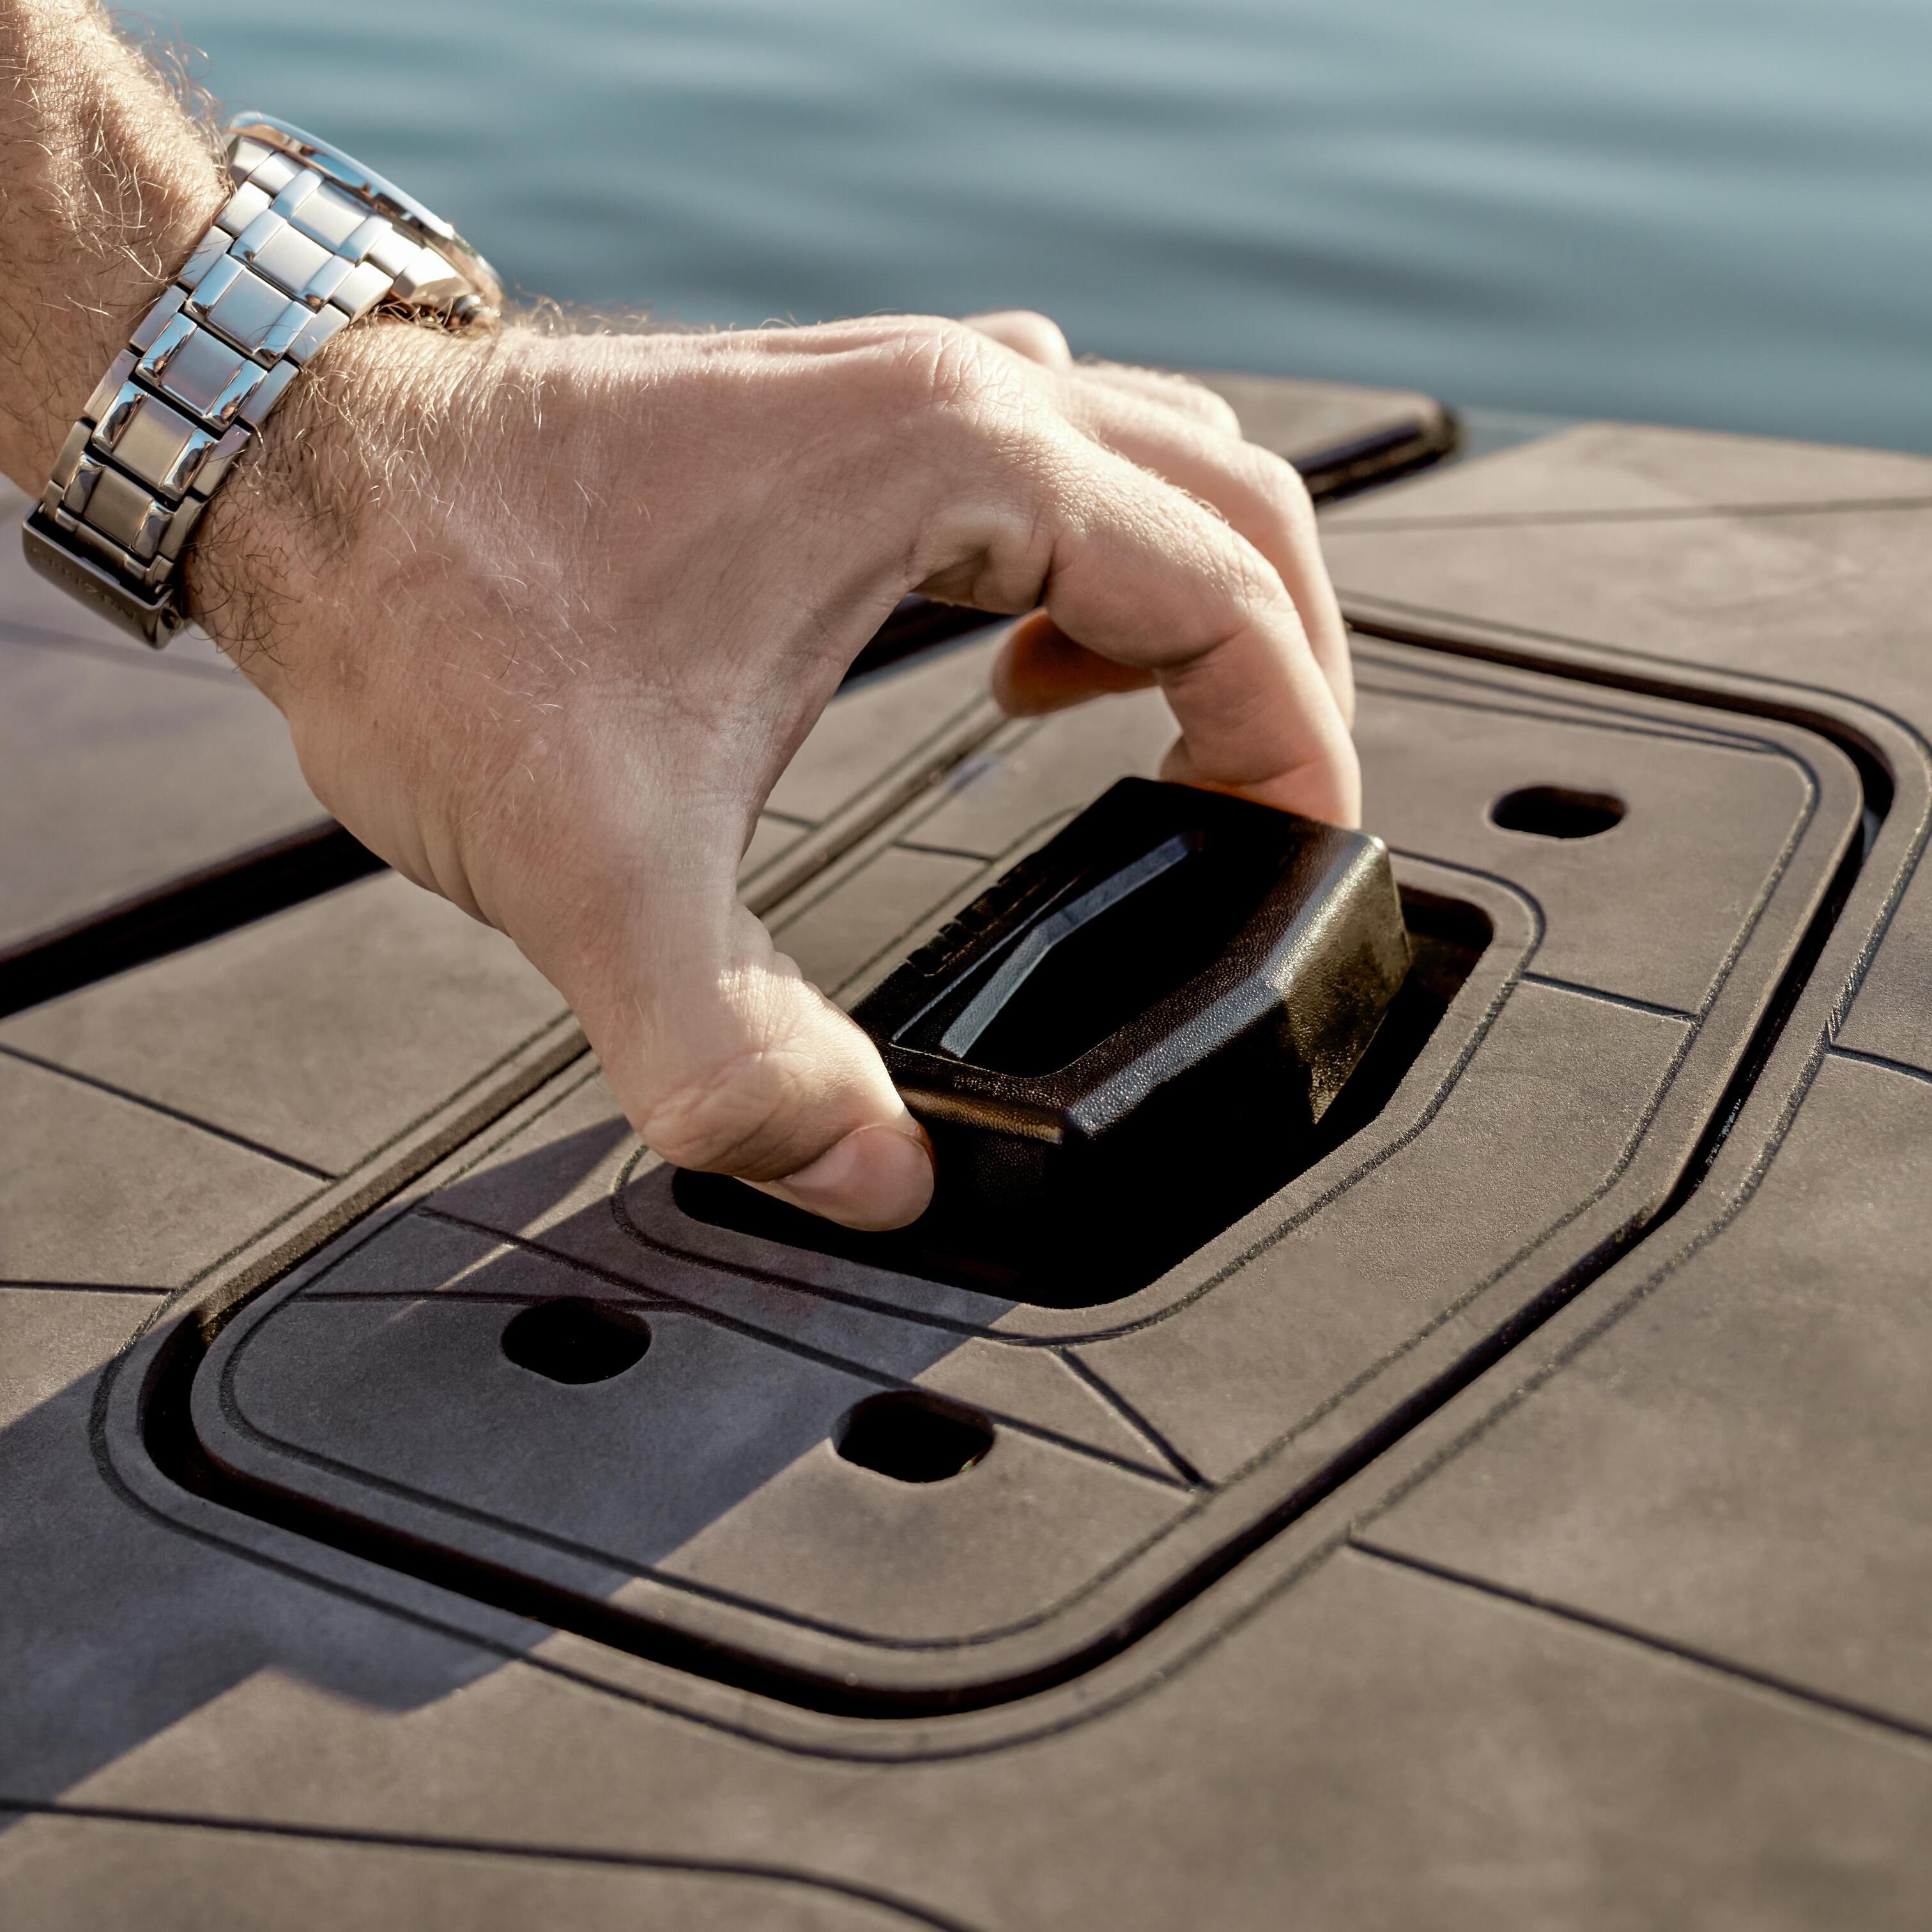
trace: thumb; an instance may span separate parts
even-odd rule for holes
[[[685,916],[673,925],[687,944],[630,953],[638,972],[634,983],[580,992],[572,1001],[632,1124],[652,1150],[677,1166],[736,1176],[778,1198],[850,1227],[874,1230],[902,1226],[919,1216],[931,1198],[934,1177],[929,1144],[894,1088],[872,1041],[776,949],[764,926],[734,900],[721,916],[711,944],[702,943],[705,921]]]

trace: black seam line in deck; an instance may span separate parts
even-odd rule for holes
[[[982,867],[994,862],[998,855],[958,847],[931,844],[902,838],[894,840],[890,846],[884,849],[914,852],[926,856],[955,858],[975,863]]]
[[[1482,1576],[1399,1550],[1357,1534],[1348,1539],[1350,1549],[1359,1556],[1430,1577],[1444,1584],[1504,1601],[1677,1660],[1727,1679],[1736,1680],[1813,1708],[1882,1729],[1916,1744],[1932,1746],[1932,1726],[1878,1706],[1822,1690],[1792,1678],[1588,1611],[1563,1600],[1512,1587]]]
[[[472,1078],[446,1100],[371,1152],[341,1178],[332,1178],[200,1267],[143,1320],[128,1346],[138,1342],[170,1312],[249,1250],[260,1248],[282,1229],[312,1214],[331,1196],[352,1204],[346,1220],[336,1222],[333,1238],[345,1237],[359,1224],[366,1228],[352,1244],[358,1246],[380,1230],[380,1211],[395,1196],[455,1150],[440,1142],[386,1173],[380,1166],[384,1156],[501,1070],[552,1030],[546,1027]],[[573,1041],[565,1035],[566,1057],[527,1085],[509,1092],[494,1112],[471,1127],[469,1138],[481,1133],[589,1050],[579,1031]],[[239,1294],[224,1316],[247,1301],[254,1292],[290,1274],[332,1237],[324,1232]]]
[[[0,953],[0,1018],[26,1010],[220,937],[389,868],[343,827],[327,821],[230,856],[80,918]]]
[[[309,1179],[331,1183],[339,1177],[274,1148],[154,1098],[8,1043],[0,1042],[0,1055],[159,1114],[288,1168]]]
[[[8,1279],[0,1281],[0,1293],[21,1292],[68,1294],[94,1294],[136,1296],[163,1300],[176,1292],[170,1286],[86,1282]]]
[[[1629,702],[1617,702],[1622,688],[1580,679],[1560,680],[1580,685],[1580,693],[1556,697],[1534,692],[1521,682],[1495,682],[1493,673],[1511,670],[1512,663],[1498,659],[1465,658],[1401,642],[1383,628],[1352,630],[1351,642],[1355,661],[1372,669],[1480,695],[1502,692],[1555,706],[1564,713],[1574,712],[1587,720],[1602,717],[1620,718],[1724,742],[1737,734],[1737,727],[1706,724],[1696,718],[1660,718],[1654,712],[1635,709]],[[1708,712],[1712,708],[1648,692],[1639,694],[1650,703],[1671,703],[1678,711]],[[1541,681],[1558,675],[1546,668],[1533,670],[1515,666],[1518,677]],[[1748,742],[1760,744],[1772,742],[1752,734]],[[1419,663],[1416,653],[1438,661]]]
[[[1355,688],[1398,702],[1435,705],[1442,708],[1516,718],[1611,734],[1646,737],[1778,758],[1802,764],[1790,748],[1773,740],[1735,731],[1714,728],[1701,731],[1688,722],[1645,718],[1640,714],[1592,706],[1581,700],[1540,707],[1528,693],[1515,693],[1520,702],[1510,704],[1400,685],[1385,685],[1358,677]],[[1378,668],[1394,668],[1386,659],[1378,661]]]
[[[601,1075],[601,1065],[593,1059],[566,1084],[556,1085],[554,1091],[537,1090],[543,1095],[542,1103],[526,1112],[519,1111],[533,1098],[530,1094],[477,1134],[473,1142],[464,1144],[446,1156],[446,1162],[461,1162],[451,1168],[436,1186],[436,1193],[452,1190]],[[485,1145],[476,1146],[496,1126],[504,1130]],[[552,1083],[562,1082],[567,1067],[552,1076]]]
[[[1694,1012],[1552,975],[1526,970],[1520,976],[1520,983],[1542,986],[1630,1010],[1690,1024],[1696,1024],[1700,1016]]]
[[[1328,522],[1323,527],[1327,536],[1342,536],[1358,532],[1380,534],[1468,529],[1686,521],[1880,513],[1932,508],[1932,496],[1908,496],[1758,505],[1693,505],[1513,512],[1475,512],[1408,518],[1363,518]]]
[[[786,1864],[699,1858],[492,1838],[476,1838],[128,1807],[34,1799],[0,1793],[0,1813],[231,1834],[296,1841],[500,1858],[526,1862],[805,1886],[887,1910],[939,1932],[974,1932],[966,1923],[882,1888]]]
[[[1877,1052],[1847,1047],[1834,1041],[1828,1050],[1827,1058],[1841,1060],[1864,1065],[1932,1084],[1932,1071],[1917,1064]]]
[[[1187,1486],[1198,1490],[1211,1487],[1204,1477],[1138,1408],[1069,1347],[1050,1351],[1166,1461]]]

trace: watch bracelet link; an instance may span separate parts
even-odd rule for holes
[[[188,542],[212,496],[310,357],[344,326],[387,299],[464,314],[484,309],[476,281],[393,217],[404,199],[384,182],[283,124],[250,116],[228,141],[231,198],[165,292],[145,314],[97,387],[62,448],[50,482],[22,530],[26,558],[35,569],[157,649],[188,621],[180,599],[179,568]],[[436,231],[467,249],[440,222]]]

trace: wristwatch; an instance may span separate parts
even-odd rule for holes
[[[185,547],[209,500],[310,357],[343,326],[386,302],[436,311],[454,326],[494,321],[501,309],[501,284],[486,261],[448,225],[373,171],[284,122],[247,112],[227,124],[227,164],[235,191],[211,229],[110,367],[63,446],[49,484],[22,527],[26,558],[36,570],[158,649],[187,622],[178,572]]]

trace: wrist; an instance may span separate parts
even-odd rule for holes
[[[341,685],[353,674],[355,655],[382,648],[384,617],[426,607],[418,580],[448,569],[447,489],[472,464],[478,418],[488,409],[504,340],[493,328],[453,331],[429,322],[374,316],[342,332],[310,361],[210,504],[184,559],[184,592],[188,610],[285,712],[306,688]]]

